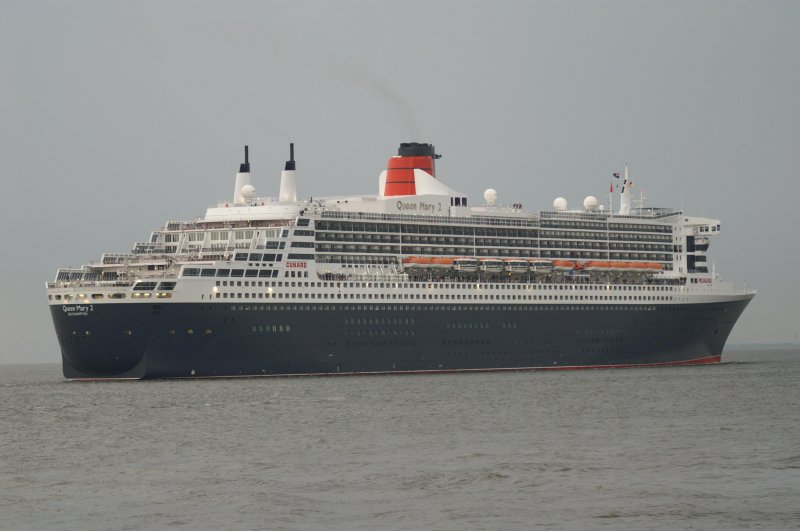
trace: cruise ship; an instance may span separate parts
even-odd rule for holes
[[[721,233],[721,222],[672,209],[647,207],[633,197],[628,169],[614,174],[607,202],[588,196],[579,208],[570,209],[564,197],[555,199],[552,210],[530,211],[521,204],[500,204],[496,190],[488,189],[479,205],[437,178],[435,166],[439,157],[431,143],[403,143],[378,177],[377,194],[299,198],[293,145],[279,180],[257,182],[252,176],[247,145],[230,199],[207,209],[203,218],[168,222],[126,253],[107,253],[79,268],[61,268],[45,288],[63,360],[63,375],[69,379],[120,379],[298,375],[382,374],[643,367],[720,363],[726,339],[755,292],[722,280],[706,259],[710,241]],[[258,194],[256,186],[277,189],[277,197]]]

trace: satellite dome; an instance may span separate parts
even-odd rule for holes
[[[241,188],[241,193],[242,197],[249,199],[253,198],[255,195],[255,188],[251,185],[246,185]]]
[[[496,203],[498,195],[495,189],[490,188],[485,190],[483,196],[485,200],[489,205],[493,205]]]
[[[554,210],[559,211],[565,211],[567,208],[567,201],[564,197],[559,197],[554,200],[553,205]]]
[[[599,205],[598,199],[594,196],[589,195],[583,200],[583,205],[586,211],[593,211],[597,209]]]

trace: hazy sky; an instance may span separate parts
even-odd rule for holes
[[[497,188],[500,202],[519,202],[536,209],[548,208],[559,194],[576,206],[590,193],[605,198],[609,175],[626,161],[651,206],[669,206],[722,220],[723,234],[713,239],[709,253],[723,279],[746,283],[760,292],[734,329],[730,342],[794,341],[799,327],[800,199],[800,2],[645,2],[496,2],[434,1],[372,2],[24,1],[1,0],[0,5],[0,164],[3,298],[0,304],[0,361],[60,361],[44,288],[59,266],[78,266],[107,252],[127,252],[168,220],[200,217],[207,206],[229,197],[244,143],[250,145],[255,185],[260,195],[277,195],[279,174],[291,140],[296,143],[299,193],[301,197],[376,192],[378,175],[401,141],[430,141],[444,157],[437,164],[437,177],[480,203],[484,188]]]

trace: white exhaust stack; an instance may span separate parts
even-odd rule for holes
[[[290,142],[290,160],[286,161],[285,168],[281,174],[279,197],[279,202],[291,202],[293,203],[297,201],[297,193],[295,175],[295,171],[296,167],[294,157],[294,144]]]
[[[242,203],[246,202],[246,198],[242,194],[243,187],[248,186],[252,187],[249,160],[249,151],[248,146],[245,146],[245,162],[240,165],[239,171],[236,175],[233,199],[233,203]]]
[[[628,166],[626,162],[624,169],[624,178],[620,198],[620,207],[619,214],[624,215],[630,215],[632,196],[631,192],[632,182],[629,178]]]

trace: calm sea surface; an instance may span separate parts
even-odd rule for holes
[[[400,529],[720,529],[743,528],[790,529],[800,527],[800,351],[732,351],[724,356],[729,363],[707,367],[485,374],[93,383],[64,382],[58,365],[0,366],[0,527],[16,529]]]

